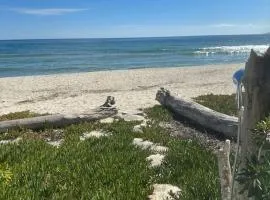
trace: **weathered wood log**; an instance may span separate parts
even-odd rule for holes
[[[230,162],[229,155],[230,157],[230,140],[226,140],[223,148],[219,149],[218,154],[218,158],[219,174],[221,185],[221,190],[222,200],[231,200],[232,180],[232,176]]]
[[[259,148],[254,140],[253,134],[251,130],[255,128],[256,123],[263,119],[270,114],[270,47],[264,55],[258,55],[252,50],[249,58],[246,64],[245,69],[243,80],[243,84],[245,89],[244,102],[244,112],[243,123],[241,127],[240,140],[240,150],[239,159],[240,164],[238,170],[239,172],[246,167],[246,160],[252,156],[257,154]],[[236,183],[233,190],[234,195],[233,199],[241,200],[252,199],[247,196],[248,192],[246,191],[242,194],[238,194],[243,188],[243,186]]]
[[[163,106],[167,107],[178,115],[183,116],[189,119],[202,126],[213,130],[222,133],[225,137],[232,138],[237,138],[238,120],[236,117],[229,116],[215,111],[199,104],[189,99],[185,99],[178,97],[171,96],[169,91],[162,88],[156,93],[156,100],[160,102]]]
[[[103,105],[97,108],[91,110],[86,113],[68,115],[66,114],[56,114],[29,118],[14,120],[4,121],[0,122],[0,132],[5,132],[11,129],[17,128],[38,129],[39,129],[45,126],[45,125],[49,125],[53,127],[63,127],[72,124],[77,124],[75,123],[94,121],[113,116],[117,114],[117,110],[114,106],[113,108],[112,106],[115,102],[114,98],[110,96]]]

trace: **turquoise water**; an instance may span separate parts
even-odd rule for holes
[[[270,35],[239,35],[237,36],[202,36],[153,38],[137,38],[115,39],[66,39],[44,40],[4,40],[0,41],[0,77],[38,75],[79,72],[140,68],[161,67],[177,67],[212,64],[238,63],[246,61],[252,48],[258,52],[263,53],[270,44]]]

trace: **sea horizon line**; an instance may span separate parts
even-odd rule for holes
[[[266,35],[270,34],[270,33],[266,32],[268,33],[256,33],[248,34],[250,33],[244,34],[227,34],[221,35],[221,34],[203,35],[182,35],[176,36],[178,35],[172,36],[141,36],[135,37],[137,36],[125,37],[86,37],[79,37],[55,38],[29,38],[23,39],[25,38],[6,39],[0,39],[0,41],[13,41],[32,40],[74,40],[95,39],[140,39],[157,38],[172,38],[191,37],[202,37],[221,36],[242,36],[261,35]]]

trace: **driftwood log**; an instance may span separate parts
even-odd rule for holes
[[[45,126],[45,125],[49,125],[53,127],[61,127],[72,124],[83,122],[95,121],[101,119],[113,116],[117,113],[117,109],[111,105],[115,104],[115,100],[114,97],[108,96],[106,102],[101,106],[97,108],[93,109],[86,113],[78,114],[66,115],[68,114],[57,114],[42,116],[37,117],[6,121],[0,122],[0,132],[5,132],[11,129],[17,128],[38,129],[39,129]]]
[[[178,97],[171,96],[169,91],[162,88],[156,93],[156,100],[160,102],[164,106],[168,108],[177,114],[181,116],[185,117],[198,124],[202,126],[213,130],[222,133],[225,137],[232,138],[237,138],[238,120],[236,117],[229,116],[215,111],[199,104],[189,99],[185,99]]]

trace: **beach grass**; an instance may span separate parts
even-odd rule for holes
[[[3,115],[0,116],[0,121],[12,120],[19,119],[28,118],[40,116],[44,115],[48,115],[46,114],[40,114],[32,112],[31,112],[28,110],[26,111],[15,112]]]
[[[222,95],[206,94],[208,95],[203,95],[193,98],[196,102],[214,110],[228,115],[236,116],[237,114],[237,107],[235,98],[235,94],[229,95]]]
[[[131,130],[139,122],[126,122],[122,120],[109,124],[103,124],[96,122],[69,126],[61,130],[64,143],[58,148],[47,144],[44,137],[49,135],[42,132],[46,131],[51,132],[50,138],[58,131],[44,130],[39,132],[27,131],[18,131],[16,135],[24,138],[17,144],[0,145],[0,172],[0,199],[111,199],[146,199],[152,192],[154,183],[172,184],[182,189],[182,199],[219,199],[220,194],[219,189],[217,160],[211,151],[204,149],[196,141],[182,140],[170,136],[168,130],[161,127],[156,122],[171,119],[171,114],[161,107],[155,107],[147,110],[149,118],[153,120],[143,129],[144,133],[136,133]],[[146,157],[153,153],[148,150],[142,150],[132,145],[133,138],[143,138],[170,148],[161,167],[150,168]],[[101,129],[111,134],[109,137],[91,138],[81,142],[79,138],[83,133]]]
[[[168,122],[172,120],[173,119],[173,115],[169,110],[164,107],[159,105],[157,105],[153,106],[154,107],[144,109],[144,111],[147,115],[147,117],[151,119],[153,121],[155,121],[160,122],[160,121],[164,122]]]

